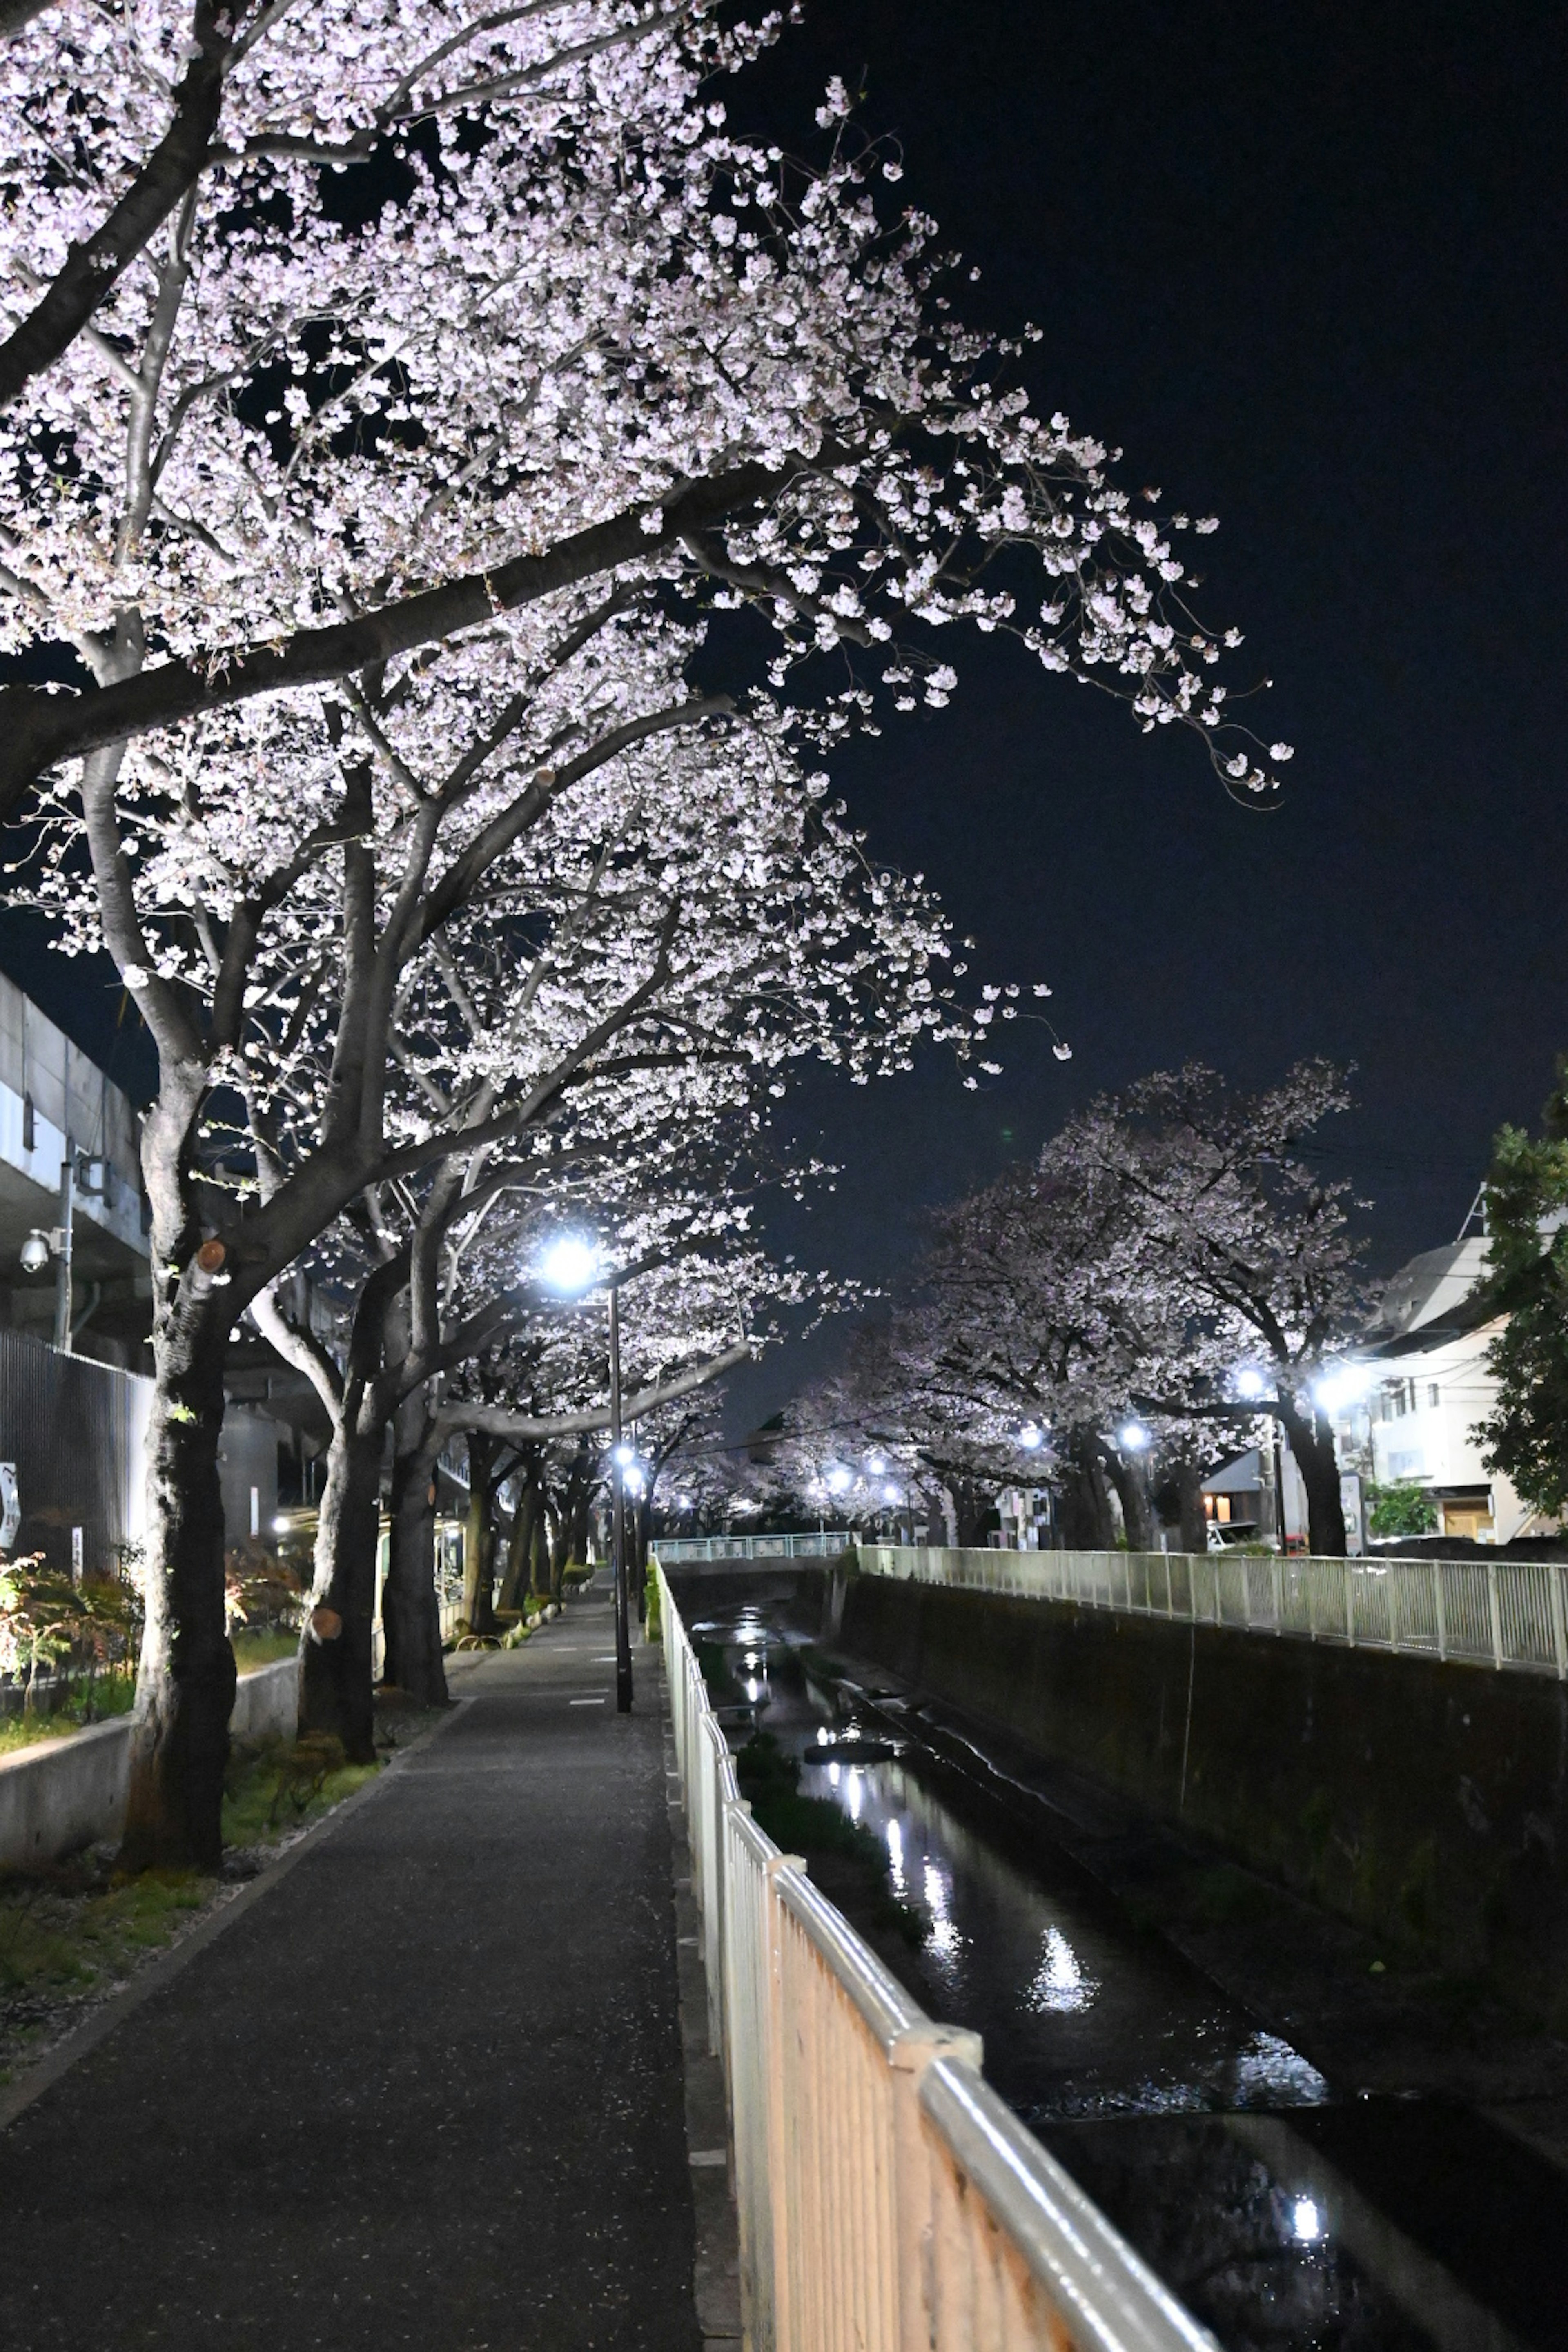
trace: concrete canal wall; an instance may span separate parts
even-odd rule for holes
[[[1233,1855],[1459,1979],[1483,1979],[1534,2017],[1568,2031],[1568,1689],[1553,1679],[1083,1608],[838,1572],[823,1598],[825,1630],[833,1645],[1008,1729],[1039,1754],[1079,1767],[1157,1816],[1210,1837]],[[816,1606],[817,1580],[800,1579],[802,1601]]]
[[[58,1859],[89,1844],[118,1836],[122,1824],[127,1794],[131,1720],[118,1717],[71,1735],[46,1740],[0,1759],[0,1868],[15,1868]],[[258,1742],[272,1738],[292,1738],[297,1726],[298,1663],[292,1657],[240,1677],[230,1719],[232,1736]]]

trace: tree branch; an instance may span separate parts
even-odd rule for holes
[[[695,529],[772,497],[800,467],[777,472],[753,462],[690,486],[665,501],[658,530],[643,529],[651,508],[642,504],[567,538],[542,554],[521,555],[491,571],[470,572],[437,588],[412,593],[351,621],[281,635],[274,641],[158,666],[91,694],[71,698],[22,684],[0,690],[0,823],[6,822],[43,771],[54,763],[268,693],[327,682],[484,624],[499,612],[519,608],[605,572],[647,557]]]

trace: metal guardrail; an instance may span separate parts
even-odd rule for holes
[[[794,1535],[721,1536],[668,1539],[658,1543],[658,1557],[672,1563],[736,1559],[753,1559],[837,1557],[856,1542],[850,1530],[820,1531]]]
[[[664,1654],[708,1971],[710,2046],[724,2061],[733,2149],[744,2336],[748,2352],[1217,2352],[1214,2343],[982,2078],[979,2037],[928,2019],[809,1880],[801,1859],[783,1853],[752,1820],[672,1596],[660,1577]]]
[[[1302,1555],[1258,1559],[1232,1552],[1207,1554],[945,1549],[867,1544],[858,1553],[861,1569],[889,1576],[1358,1647],[1373,1648],[1568,1680],[1568,1566],[1560,1561],[1336,1559]]]

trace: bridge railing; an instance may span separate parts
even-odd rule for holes
[[[724,2061],[732,2139],[745,2345],[755,2352],[1215,2352],[1213,2338],[1199,2326],[983,2079],[979,2037],[929,2020],[815,1886],[799,1858],[784,1854],[752,1821],[674,1601],[660,1580],[665,1663],[708,1969],[710,2044]]]
[[[851,1530],[818,1531],[801,1534],[738,1536],[726,1535],[659,1540],[658,1547],[659,1558],[673,1564],[731,1559],[761,1559],[837,1557],[854,1544],[855,1538]]]
[[[1510,1671],[1568,1676],[1568,1564],[1559,1561],[1247,1556],[1234,1551],[1209,1554],[964,1549],[862,1545],[858,1553],[860,1569],[883,1575],[1345,1645],[1391,1650]]]

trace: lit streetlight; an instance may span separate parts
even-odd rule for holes
[[[536,1265],[536,1277],[542,1286],[565,1298],[579,1297],[601,1285],[607,1289],[612,1475],[612,1572],[615,1614],[616,1703],[619,1713],[630,1712],[633,1701],[633,1674],[630,1643],[625,1506],[628,1466],[635,1457],[623,1440],[621,1415],[621,1379],[617,1281],[606,1272],[598,1246],[583,1236],[564,1234],[549,1244]]]

